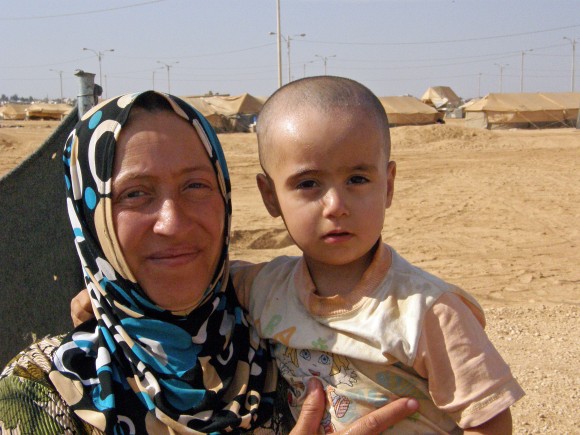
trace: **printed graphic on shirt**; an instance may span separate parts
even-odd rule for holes
[[[331,408],[326,411],[322,421],[322,425],[326,433],[333,433],[337,429],[332,422],[333,419],[341,419],[347,416],[351,402],[349,398],[341,394],[336,387],[353,387],[357,382],[357,374],[346,357],[312,349],[296,349],[279,346],[276,353],[279,357],[279,366],[281,374],[288,380],[291,387],[288,399],[290,406],[295,407],[300,406],[306,388],[305,383],[312,377],[319,378],[322,382]]]

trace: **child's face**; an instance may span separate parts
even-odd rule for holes
[[[368,261],[371,249],[379,238],[384,222],[385,210],[391,205],[395,174],[395,163],[387,161],[384,149],[386,140],[374,117],[364,113],[322,112],[313,108],[279,118],[271,128],[268,141],[270,159],[267,169],[270,181],[264,176],[258,177],[258,183],[266,206],[271,215],[276,217],[281,215],[292,238],[302,251],[309,266],[322,265],[358,267],[359,263]]]

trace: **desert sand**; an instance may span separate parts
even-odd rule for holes
[[[576,404],[580,397],[579,329],[580,279],[579,218],[580,200],[580,130],[573,129],[492,131],[468,129],[455,124],[392,128],[393,158],[398,163],[394,202],[386,217],[382,238],[401,254],[419,266],[462,287],[476,296],[486,311],[488,333],[528,395],[512,407],[515,434],[551,433],[556,434],[580,433],[580,414]],[[235,260],[264,261],[278,255],[300,254],[286,234],[281,219],[274,220],[266,213],[255,185],[255,175],[258,171],[256,137],[253,133],[220,134],[229,164],[233,188],[234,211],[231,255]],[[0,176],[4,175],[37,148],[56,126],[56,122],[32,121],[0,121]]]

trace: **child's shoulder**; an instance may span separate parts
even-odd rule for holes
[[[472,310],[483,312],[483,311],[476,299],[466,291],[458,286],[450,283],[443,279],[411,263],[397,253],[394,249],[390,248],[392,253],[392,265],[389,272],[390,280],[390,291],[393,296],[404,299],[414,295],[419,295],[429,301],[428,305],[430,305],[444,296],[457,297],[469,306]]]
[[[230,271],[234,286],[238,299],[244,308],[249,308],[250,304],[250,295],[255,296],[257,293],[273,289],[280,288],[280,284],[288,280],[296,266],[303,257],[285,256],[279,256],[270,261],[256,264],[243,261],[232,261],[230,265]]]

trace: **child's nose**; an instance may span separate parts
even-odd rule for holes
[[[348,214],[348,210],[345,196],[340,190],[335,188],[330,188],[326,193],[323,198],[323,213],[324,217],[335,217],[344,215]]]
[[[170,198],[163,200],[157,212],[156,219],[154,226],[154,232],[157,234],[169,236],[179,233],[182,230],[186,223],[187,218],[186,214],[175,200]]]

